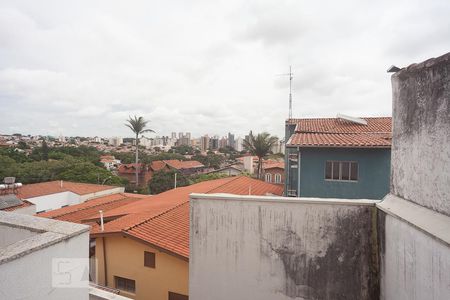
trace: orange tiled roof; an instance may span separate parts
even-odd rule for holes
[[[295,132],[288,141],[287,146],[314,147],[337,147],[360,148],[391,148],[392,119],[389,117],[375,117],[373,118],[361,118],[367,121],[367,125],[359,124],[341,119],[337,118],[301,119],[294,119],[286,121],[292,124],[297,124]]]
[[[271,162],[265,163],[263,165],[263,169],[267,169],[278,168],[284,169],[284,162],[273,161],[269,161]]]
[[[38,214],[39,217],[42,217],[78,223],[83,223],[83,221],[95,215],[97,218],[99,214],[99,210],[102,210],[104,212],[139,200],[142,198],[142,195],[131,194],[127,193],[118,193],[97,198],[75,205],[70,206]]]
[[[193,185],[170,190],[157,195],[151,196],[128,194],[117,194],[91,200],[81,204],[67,207],[41,214],[39,216],[87,224],[91,225],[91,233],[92,237],[113,233],[120,233],[132,236],[157,247],[162,248],[182,257],[188,258],[189,254],[189,194],[194,193],[226,193],[242,195],[264,195],[268,194],[282,195],[283,187],[243,176],[238,176],[202,182]],[[96,222],[99,218],[99,209],[104,210],[104,218],[108,221],[104,225],[104,231],[100,231],[100,227]],[[142,199],[129,199],[138,196]]]
[[[291,124],[297,124],[296,128],[296,132],[330,133],[392,133],[392,117],[366,117],[361,119],[367,120],[367,125],[363,125],[337,118],[317,118],[295,119],[287,120]]]
[[[166,163],[171,167],[179,170],[182,169],[186,169],[203,167],[205,166],[201,163],[197,161],[193,160],[189,161],[171,160],[164,160],[165,164]]]
[[[23,185],[18,191],[18,197],[22,199],[26,199],[41,196],[64,192],[70,191],[76,194],[83,195],[102,191],[112,189],[117,187],[113,186],[92,184],[84,183],[80,183],[65,181],[61,181],[57,180],[59,181],[54,181]]]
[[[359,148],[391,148],[391,136],[387,134],[364,134],[366,133],[358,134],[326,134],[318,133],[320,134],[308,133],[302,133],[298,134],[294,134],[290,139],[289,145],[307,147],[336,147]]]
[[[283,187],[247,177],[243,176],[233,177],[203,182],[189,186],[168,191],[154,196],[149,199],[136,202],[110,211],[111,214],[127,213],[127,215],[106,223],[104,232],[100,232],[98,226],[91,233],[99,235],[103,233],[120,232],[130,235],[161,248],[163,248],[188,259],[189,251],[189,194],[194,193],[226,193],[242,195],[248,195],[249,191],[253,195],[265,195],[267,194],[282,195]],[[171,202],[171,205],[163,209],[163,203]]]
[[[163,161],[153,161],[151,164],[151,169],[154,171],[158,171],[165,168],[166,167],[166,163]]]
[[[126,234],[147,242],[158,247],[162,248],[179,255],[185,258],[189,258],[189,203],[186,202],[157,216],[127,230]]]
[[[140,163],[139,164],[133,163],[129,163],[131,164],[121,164],[118,168],[118,173],[128,173],[132,174],[135,173],[137,165],[138,167],[139,165],[139,171],[141,172],[146,169],[142,167],[145,167],[145,165]]]

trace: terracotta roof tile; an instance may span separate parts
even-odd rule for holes
[[[84,223],[84,220],[88,219],[91,217],[99,215],[99,210],[107,211],[133,202],[139,201],[142,197],[137,197],[133,194],[123,193],[119,193],[93,199],[79,204],[66,207],[42,213],[41,213],[36,216],[67,221],[78,223]]]
[[[154,171],[158,171],[165,168],[166,167],[166,163],[163,161],[153,161],[151,164],[151,169]]]
[[[82,205],[65,208],[38,215],[75,222],[82,222],[86,224],[91,224],[91,233],[92,237],[113,233],[120,233],[127,234],[186,258],[189,256],[189,194],[194,193],[225,193],[245,195],[264,195],[269,194],[282,195],[283,187],[243,176],[238,176],[202,182],[193,185],[170,190],[154,196],[144,196],[140,199],[127,203],[123,195],[131,195],[125,194],[112,195],[88,201]],[[98,212],[102,208],[105,218],[104,231],[100,231],[100,226],[94,221],[99,218]],[[114,219],[109,221],[106,219]]]
[[[284,162],[275,162],[271,161],[263,164],[263,169],[268,169],[277,168],[284,169]]]
[[[171,167],[179,170],[182,169],[186,169],[203,167],[205,166],[201,163],[197,161],[193,160],[189,161],[171,160],[164,160],[165,164],[166,163]]]
[[[189,203],[186,202],[182,204],[137,226],[132,227],[126,231],[126,234],[130,235],[147,242],[170,251],[186,258],[189,258]]]
[[[367,125],[360,124],[337,118],[300,119],[287,120],[289,124],[296,124],[295,133],[289,138],[287,146],[314,147],[336,147],[359,148],[391,148],[392,119],[389,117],[378,117],[376,118],[361,118],[367,121]]]
[[[339,134],[307,133],[298,133],[291,136],[289,143],[290,146],[313,147],[336,147],[359,148],[391,148],[392,138],[387,134],[370,134],[366,133],[356,134]]]
[[[345,120],[337,118],[324,118],[302,119],[292,119],[291,122],[298,125],[296,127],[296,132],[323,133],[392,133],[392,117],[370,117],[368,118],[360,118],[367,121],[367,125],[358,124]]]

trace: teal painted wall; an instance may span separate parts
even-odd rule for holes
[[[345,198],[356,199],[360,198],[373,199],[382,199],[389,192],[390,180],[390,149],[359,149],[325,148],[301,148],[300,177],[300,197],[307,197],[338,198]],[[359,166],[359,177],[357,182],[333,181],[325,181],[325,164],[327,160],[346,161],[357,161]]]

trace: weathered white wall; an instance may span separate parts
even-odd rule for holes
[[[37,197],[30,198],[26,200],[36,205],[36,212],[51,210],[60,208],[65,205],[72,205],[81,203],[81,199],[80,196],[71,192],[63,192],[59,193],[53,194]]]
[[[450,299],[450,247],[428,235],[407,223],[389,215],[385,215],[385,235],[382,249],[381,271],[383,275],[381,278],[381,295],[380,299],[405,300],[446,300]]]
[[[445,214],[450,215],[450,97],[450,53],[443,56],[406,68],[392,76],[393,102],[393,128],[392,165],[391,192],[396,195]]]
[[[111,195],[112,194],[123,193],[125,189],[124,187],[117,187],[106,190],[79,196],[81,198],[80,202],[81,201],[80,203],[90,199],[97,198],[101,196]]]
[[[393,134],[391,192],[378,207],[382,210],[378,224],[380,238],[380,263],[381,299],[391,300],[420,300],[424,299],[441,300],[450,299],[450,145],[450,53],[440,57],[410,66],[392,75],[393,97]]]
[[[83,234],[70,238],[51,246],[33,252],[9,262],[0,265],[0,299],[6,299],[11,300],[15,299],[28,300],[89,300],[89,292],[88,287],[84,288],[52,288],[52,258],[88,258],[89,232]]]
[[[277,197],[271,198],[243,196],[195,195],[191,197],[190,274],[190,299],[196,300],[249,299],[269,300],[290,299],[377,299],[377,283],[370,270],[371,265],[377,265],[372,256],[372,250],[376,251],[376,237],[372,229],[372,220],[375,209],[373,201],[296,200]]]
[[[14,213],[18,213],[26,215],[32,215],[36,214],[36,205],[32,205],[28,206],[20,208],[14,210]]]
[[[0,248],[11,244],[24,239],[37,235],[38,233],[25,228],[12,227],[1,224],[0,225]]]

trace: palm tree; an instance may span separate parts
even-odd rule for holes
[[[259,179],[261,179],[263,158],[267,156],[270,152],[273,145],[277,143],[278,139],[277,137],[273,136],[266,132],[261,133],[254,136],[250,131],[249,138],[243,141],[243,145],[244,149],[251,153],[253,155],[258,157],[257,175]]]
[[[136,188],[138,185],[138,178],[139,170],[138,159],[139,135],[142,135],[143,133],[150,132],[156,132],[151,129],[145,129],[147,125],[148,121],[147,121],[142,117],[136,117],[135,115],[133,119],[131,115],[127,121],[129,123],[123,124],[126,126],[130,128],[135,134],[135,140],[136,148],[135,159],[136,167],[135,171],[136,181]]]

